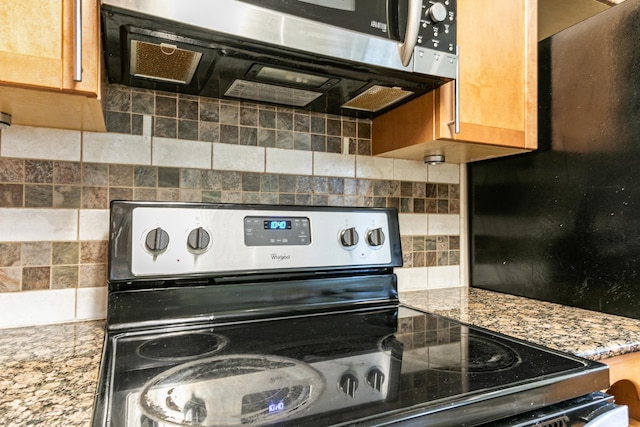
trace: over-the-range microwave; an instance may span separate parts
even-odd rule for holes
[[[458,55],[456,42],[457,0],[199,0],[102,0],[102,19],[106,66],[110,82],[145,88],[220,98],[228,98],[281,105],[327,113],[371,118],[458,77]]]

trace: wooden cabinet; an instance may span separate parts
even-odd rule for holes
[[[13,124],[101,131],[106,130],[101,104],[101,59],[99,17],[99,0],[82,0],[82,81],[74,82],[74,36],[75,0],[42,1],[38,0],[8,0],[0,9],[0,94],[0,111],[11,114]]]
[[[428,154],[444,154],[447,162],[460,163],[530,151],[537,148],[537,0],[458,0],[458,25],[460,105],[460,134],[455,134],[453,125],[455,108],[454,83],[450,82],[433,92],[422,96],[373,120],[372,129],[373,155],[420,160]]]
[[[602,361],[609,366],[610,382],[611,386],[608,392],[615,396],[616,403],[627,405],[629,408],[630,426],[640,426],[640,352],[634,352],[606,359]]]

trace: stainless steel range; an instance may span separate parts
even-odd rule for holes
[[[288,426],[349,425],[474,426],[480,425],[609,426],[626,425],[626,407],[613,405],[610,397],[597,391],[608,387],[608,367],[399,305],[394,267],[403,265],[397,214],[393,209],[227,205],[145,202],[113,202],[111,206],[107,327],[93,422],[93,426],[136,427],[269,425]]]

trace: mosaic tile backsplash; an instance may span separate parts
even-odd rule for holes
[[[371,157],[371,126],[370,121],[283,108],[142,90],[110,85],[105,103],[108,134],[14,127],[0,134],[0,307],[3,295],[39,290],[62,290],[105,287],[109,201],[118,199],[338,206],[394,207],[400,212],[404,267],[415,268],[459,265],[461,256],[459,224],[461,210],[459,170],[457,164],[427,172],[427,166],[416,162]]]
[[[280,107],[191,96],[139,90],[114,85],[110,87],[106,108],[107,131],[112,132],[140,135],[144,133],[143,117],[151,114],[154,118],[152,132],[155,137],[174,138],[210,142],[218,142],[254,146],[338,153],[343,152],[343,137],[350,138],[349,154],[371,155],[371,121],[309,112]]]
[[[401,213],[423,213],[460,214],[459,185],[317,176],[176,168],[36,160],[13,159],[0,157],[0,208],[59,208],[108,209],[110,200],[119,199],[245,203],[282,204],[296,205],[394,207]]]
[[[119,199],[302,205],[341,206],[395,207],[402,213],[459,214],[459,189],[457,184],[437,184],[348,178],[287,175],[122,165],[88,164],[40,160],[0,159],[0,208],[55,208],[108,209],[110,200]],[[106,278],[106,242],[0,242],[0,292],[41,289],[55,289],[79,286],[104,286]],[[459,264],[459,236],[403,236],[402,243],[405,267],[418,267]]]

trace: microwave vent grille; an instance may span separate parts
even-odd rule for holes
[[[266,102],[297,107],[305,107],[323,94],[318,92],[262,83],[259,82],[236,79],[223,95],[230,97]]]
[[[375,85],[358,95],[342,105],[342,108],[347,108],[375,112],[394,104],[407,97],[414,94],[414,92],[395,87],[388,87]]]
[[[165,43],[156,44],[137,40],[131,40],[130,74],[136,77],[151,79],[164,82],[182,84],[190,84],[202,56],[201,52],[196,52],[178,48],[177,46]]]

